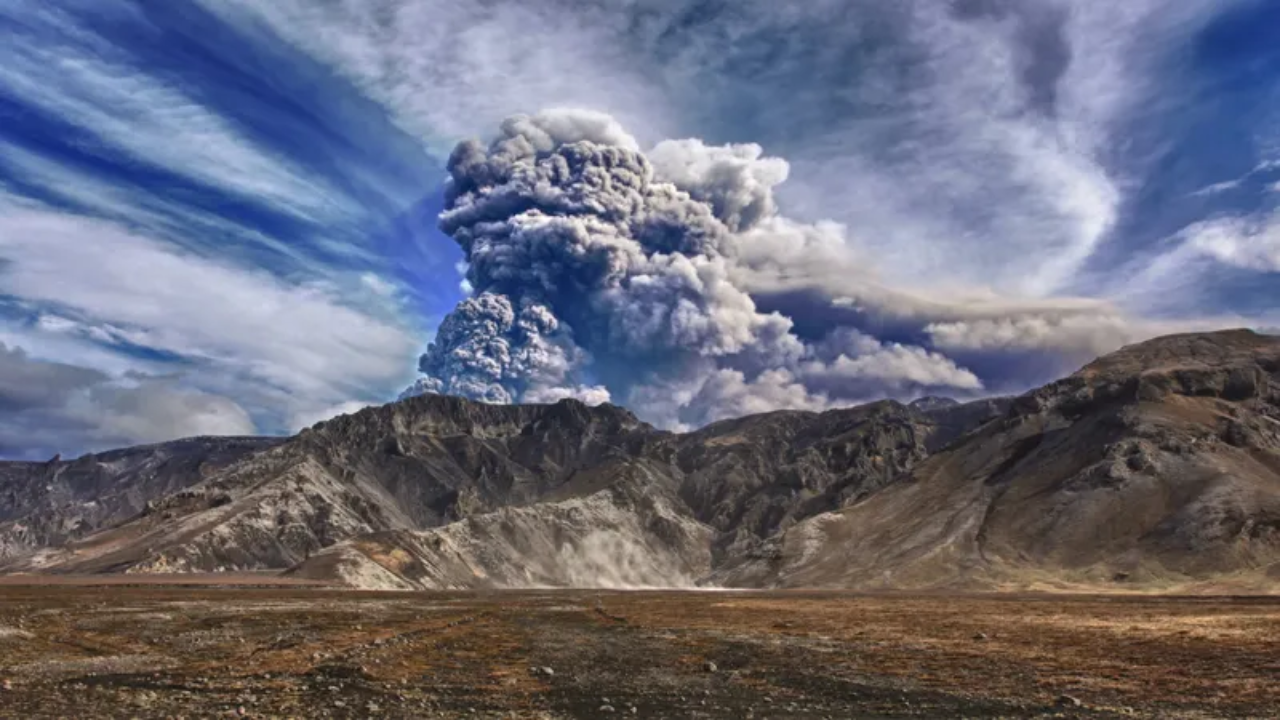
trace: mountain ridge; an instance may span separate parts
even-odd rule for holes
[[[1125,347],[1023,396],[959,403],[928,397],[909,404],[889,400],[822,412],[783,411],[721,421],[687,433],[659,431],[617,405],[590,407],[572,399],[544,405],[488,405],[446,396],[422,396],[333,418],[233,461],[195,482],[151,499],[138,517],[0,562],[0,570],[33,572],[125,572],[275,570],[375,587],[414,588],[586,584],[626,587],[673,583],[758,587],[987,587],[1075,581],[1136,587],[1246,572],[1267,574],[1280,562],[1280,339],[1244,331],[1169,336]]]

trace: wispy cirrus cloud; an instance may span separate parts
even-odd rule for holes
[[[43,396],[48,406],[25,409],[20,423],[0,427],[0,456],[65,451],[163,439],[153,433],[292,431],[295,416],[313,416],[355,400],[379,401],[393,395],[409,374],[422,322],[413,316],[417,296],[398,271],[400,263],[423,258],[421,239],[398,218],[438,184],[437,166],[383,120],[381,112],[338,82],[322,88],[323,74],[292,64],[270,64],[286,52],[269,46],[236,45],[234,33],[202,17],[192,5],[150,7],[128,0],[0,7],[0,256],[0,336],[14,360],[0,371],[15,378],[28,371],[79,382]],[[171,418],[189,412],[191,423]]]
[[[59,120],[77,127],[99,139],[105,149],[127,153],[134,161],[153,164],[196,181],[292,212],[310,221],[348,217],[355,212],[345,198],[316,179],[308,177],[239,133],[235,128],[158,75],[146,73],[121,57],[121,50],[92,32],[90,27],[51,5],[24,7],[4,19],[25,29],[8,35],[0,50],[0,89]]]
[[[675,125],[664,115],[674,109],[649,71],[619,42],[633,16],[653,11],[643,3],[628,3],[610,8],[579,3],[543,2],[460,3],[395,0],[377,3],[348,0],[321,4],[304,1],[198,0],[200,4],[229,22],[267,25],[275,34],[329,65],[386,108],[397,124],[440,155],[447,155],[453,144],[515,112],[538,110],[548,106],[588,106],[614,114],[651,141]]]
[[[293,274],[300,273],[322,277],[330,267],[308,249],[323,242],[300,242],[268,234],[233,215],[221,214],[197,204],[171,199],[119,178],[111,179],[97,175],[93,170],[64,163],[0,140],[0,166],[10,177],[21,178],[23,185],[58,205],[70,214],[97,217],[137,228],[186,250],[202,254],[214,253],[252,261],[265,268]],[[369,249],[347,242],[341,243],[340,255],[350,260],[373,260]]]
[[[1280,273],[1280,209],[1253,216],[1219,218],[1198,223],[1186,229],[1183,234],[1189,246],[1228,265],[1265,272]]]

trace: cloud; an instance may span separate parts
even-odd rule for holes
[[[1032,315],[1018,317],[934,323],[925,327],[936,347],[953,350],[1054,350],[1095,355],[1111,351],[1144,334],[1133,322],[1115,314],[1061,315]]]
[[[284,426],[291,415],[354,399],[376,400],[388,396],[409,374],[414,345],[408,330],[392,319],[392,310],[377,311],[372,297],[364,310],[338,299],[338,284],[292,284],[261,271],[185,252],[111,223],[42,211],[9,208],[0,217],[0,283],[8,294],[34,306],[51,308],[42,335],[57,332],[84,348],[141,349],[146,356],[174,357],[193,374],[187,385],[234,398],[261,418],[264,429]]]
[[[390,0],[386,3],[208,0],[204,4],[232,23],[261,25],[327,65],[387,108],[401,126],[437,152],[510,114],[563,105],[606,110],[636,135],[658,180],[674,183],[711,208],[736,242],[726,282],[750,296],[760,316],[790,302],[794,334],[813,342],[810,316],[838,319],[917,344],[935,337],[960,347],[1061,349],[1075,357],[1148,332],[1143,313],[1168,310],[1166,293],[1125,285],[1145,269],[1128,267],[1134,225],[1145,226],[1143,192],[1160,193],[1163,169],[1141,141],[1169,136],[1186,95],[1167,83],[1185,77],[1187,50],[1224,7],[1209,0],[1073,3],[1056,0],[848,1],[806,3],[802,9],[763,0],[728,3],[646,0],[600,5],[541,0],[461,6],[432,0]],[[994,333],[1017,337],[1002,345],[975,338]],[[1197,291],[1217,281],[1207,273],[1196,275]],[[711,196],[712,188],[737,188],[739,196]],[[1034,327],[1061,328],[1064,338]],[[1221,307],[1195,309],[1212,317]]]
[[[570,396],[623,402],[647,418],[673,427],[690,427],[752,409],[817,409],[880,398],[943,394],[971,396],[993,389],[1015,391],[1043,381],[1085,359],[1163,333],[1240,325],[1240,319],[1214,316],[1150,321],[1102,298],[1020,296],[962,284],[919,289],[884,280],[874,253],[849,241],[844,225],[827,221],[808,223],[782,215],[775,195],[789,175],[789,164],[751,145],[711,146],[699,140],[663,141],[644,153],[614,122],[596,112],[559,110],[507,119],[492,144],[464,140],[453,152],[441,227],[464,250],[468,284],[477,292],[451,312],[419,366],[425,377],[404,393],[447,392],[502,403]],[[958,357],[982,367],[982,373],[959,363]]]
[[[824,361],[811,361],[801,364],[801,376],[812,386],[821,388],[829,395],[870,398],[888,394],[901,394],[904,389],[916,394],[932,389],[949,388],[955,391],[977,391],[983,389],[983,383],[974,373],[961,367],[940,353],[898,343],[884,343],[846,328],[833,332],[837,350],[835,357]],[[823,344],[829,348],[833,345],[830,339]]]
[[[710,147],[697,140],[658,143],[655,164],[611,118],[587,111],[555,110],[504,120],[499,137],[488,145],[465,140],[453,151],[441,228],[456,240],[466,255],[468,281],[478,292],[449,313],[419,367],[425,377],[406,392],[447,392],[499,403],[544,400],[560,396],[615,398],[672,427],[705,422],[750,407],[822,407],[885,393],[906,393],[923,388],[982,389],[978,378],[937,353],[897,343],[882,343],[849,330],[812,346],[793,333],[790,318],[760,311],[740,279],[786,275],[789,263],[807,268],[806,252],[836,252],[838,228],[830,224],[808,226],[778,216],[772,189],[787,177],[787,163],[752,146]]]
[[[591,106],[627,120],[634,127],[653,129],[664,123],[661,84],[633,60],[617,37],[632,6],[618,8],[554,2],[503,2],[479,4],[402,0],[374,3],[348,1],[319,4],[305,0],[201,0],[201,4],[227,21],[239,25],[260,24],[327,65],[385,107],[399,126],[437,152],[444,153],[457,141],[473,134],[477,126],[489,126],[521,110],[553,106]]]
[[[412,395],[430,392],[464,396],[495,403],[552,401],[564,397],[593,399],[595,404],[609,400],[609,392],[603,388],[575,385],[570,377],[585,358],[568,333],[562,332],[559,321],[548,307],[528,299],[515,306],[507,296],[487,292],[463,300],[445,319],[418,367],[428,376],[402,395]]]
[[[61,121],[81,129],[111,151],[122,152],[136,162],[151,164],[192,180],[315,222],[347,220],[359,212],[342,194],[251,141],[226,120],[185,93],[180,86],[134,65],[123,50],[95,32],[93,25],[57,8],[48,5],[25,9],[6,20],[26,30],[7,34],[0,48],[0,85],[10,96]],[[0,9],[0,18],[11,14]]]
[[[233,398],[266,430],[289,428],[355,402],[381,400],[411,378],[412,339],[463,294],[476,302],[456,308],[421,362],[431,374],[414,387],[539,402],[563,396],[628,403],[671,425],[693,424],[749,408],[810,408],[937,390],[963,395],[1023,388],[1057,371],[1056,359],[1084,357],[1169,330],[1264,321],[1231,316],[1276,267],[1267,197],[1247,208],[1242,190],[1274,181],[1274,168],[1213,144],[1212,173],[1187,157],[1176,126],[1197,122],[1217,87],[1204,78],[1198,32],[1226,6],[1209,0],[1074,3],[1063,0],[816,0],[801,5],[765,1],[642,0],[597,4],[551,0],[450,3],[439,0],[200,0],[176,10],[108,0],[0,12],[10,31],[0,52],[0,92],[18,108],[0,141],[0,187],[13,197],[0,213],[0,284],[16,296],[0,298],[0,338],[38,358],[121,376],[183,368],[174,387]],[[427,231],[386,238],[373,208],[394,212],[434,188],[440,163],[456,148],[444,226],[465,254],[464,277],[424,277],[454,262],[451,252],[425,263]],[[502,122],[512,114],[558,106],[591,107],[602,113],[554,112]],[[458,141],[497,126],[505,146]],[[1249,182],[1201,192],[1194,189],[1233,176]]]
[[[874,277],[898,289],[929,287],[945,276],[954,286],[991,288],[998,295],[1048,299],[1081,291],[1090,259],[1110,244],[1142,171],[1120,163],[1134,118],[1159,113],[1176,103],[1162,84],[1166,64],[1222,6],[1209,0],[1072,3],[1057,0],[932,2],[814,1],[799,9],[764,0],[718,3],[699,0],[636,0],[602,5],[539,0],[462,5],[431,0],[313,3],[298,0],[205,0],[204,5],[232,24],[263,26],[325,64],[385,107],[402,127],[438,152],[509,115],[554,106],[590,107],[611,113],[648,144],[664,137],[704,136],[713,148],[730,139],[720,159],[700,157],[687,168],[668,168],[661,146],[648,153],[655,168],[689,189],[694,180],[673,173],[733,172],[734,154],[768,151],[789,158],[788,182],[775,194],[796,220],[831,219],[848,230],[845,242],[864,259],[875,257]],[[833,286],[842,278],[817,260],[804,273],[825,273]],[[758,179],[757,188],[779,184],[773,168]],[[673,156],[692,158],[686,147]]]
[[[34,359],[21,349],[0,344],[0,456],[38,458],[60,451],[96,450],[161,441],[185,436],[254,434],[256,428],[245,410],[228,398],[180,387],[172,379],[135,374],[115,378],[95,369]]]
[[[98,217],[144,230],[149,235],[191,251],[209,251],[213,249],[227,254],[240,253],[257,257],[285,272],[324,275],[328,268],[299,247],[272,236],[232,216],[219,215],[196,204],[171,201],[161,195],[117,181],[113,182],[95,175],[92,171],[58,162],[13,144],[0,141],[0,168],[70,210],[68,214]],[[344,242],[343,255],[351,259],[361,252]],[[48,208],[46,204],[28,201],[28,206]]]
[[[1280,210],[1252,216],[1224,217],[1193,224],[1182,233],[1185,242],[1194,249],[1223,263],[1240,268],[1265,272],[1280,272]]]

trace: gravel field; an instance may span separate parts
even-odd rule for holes
[[[160,580],[26,585],[12,578],[0,585],[0,717],[445,717],[548,718],[1153,717],[1166,718],[1273,717],[1280,704],[1280,599],[1131,596],[850,594],[846,593],[529,591],[480,593],[364,593],[294,586],[266,587],[263,579],[169,585]]]

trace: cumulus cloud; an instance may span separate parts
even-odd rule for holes
[[[0,345],[0,456],[38,458],[52,450],[94,450],[173,439],[184,436],[253,434],[256,428],[246,411],[229,398],[182,387],[171,378],[129,373],[116,378],[96,369],[32,358],[22,348]]]
[[[751,409],[785,407],[819,408],[880,393],[932,388],[981,389],[980,380],[936,352],[851,334],[818,344],[805,343],[784,315],[760,311],[749,291],[753,279],[784,276],[790,265],[805,267],[809,255],[844,257],[838,225],[807,225],[779,216],[772,189],[787,178],[787,163],[751,145],[712,147],[696,140],[665,141],[648,154],[609,117],[586,111],[555,110],[507,119],[492,144],[464,140],[451,154],[451,178],[439,226],[465,250],[468,282],[478,292],[451,312],[419,365],[425,377],[406,392],[445,392],[502,403],[551,399],[558,396],[621,400],[670,425],[695,424]]]
[[[812,386],[821,387],[825,392],[846,397],[871,397],[877,394],[936,388],[951,388],[962,391],[974,391],[983,389],[983,383],[974,373],[961,367],[941,353],[898,343],[885,343],[851,329],[845,328],[835,331],[812,351],[818,358],[801,364],[801,375]]]

